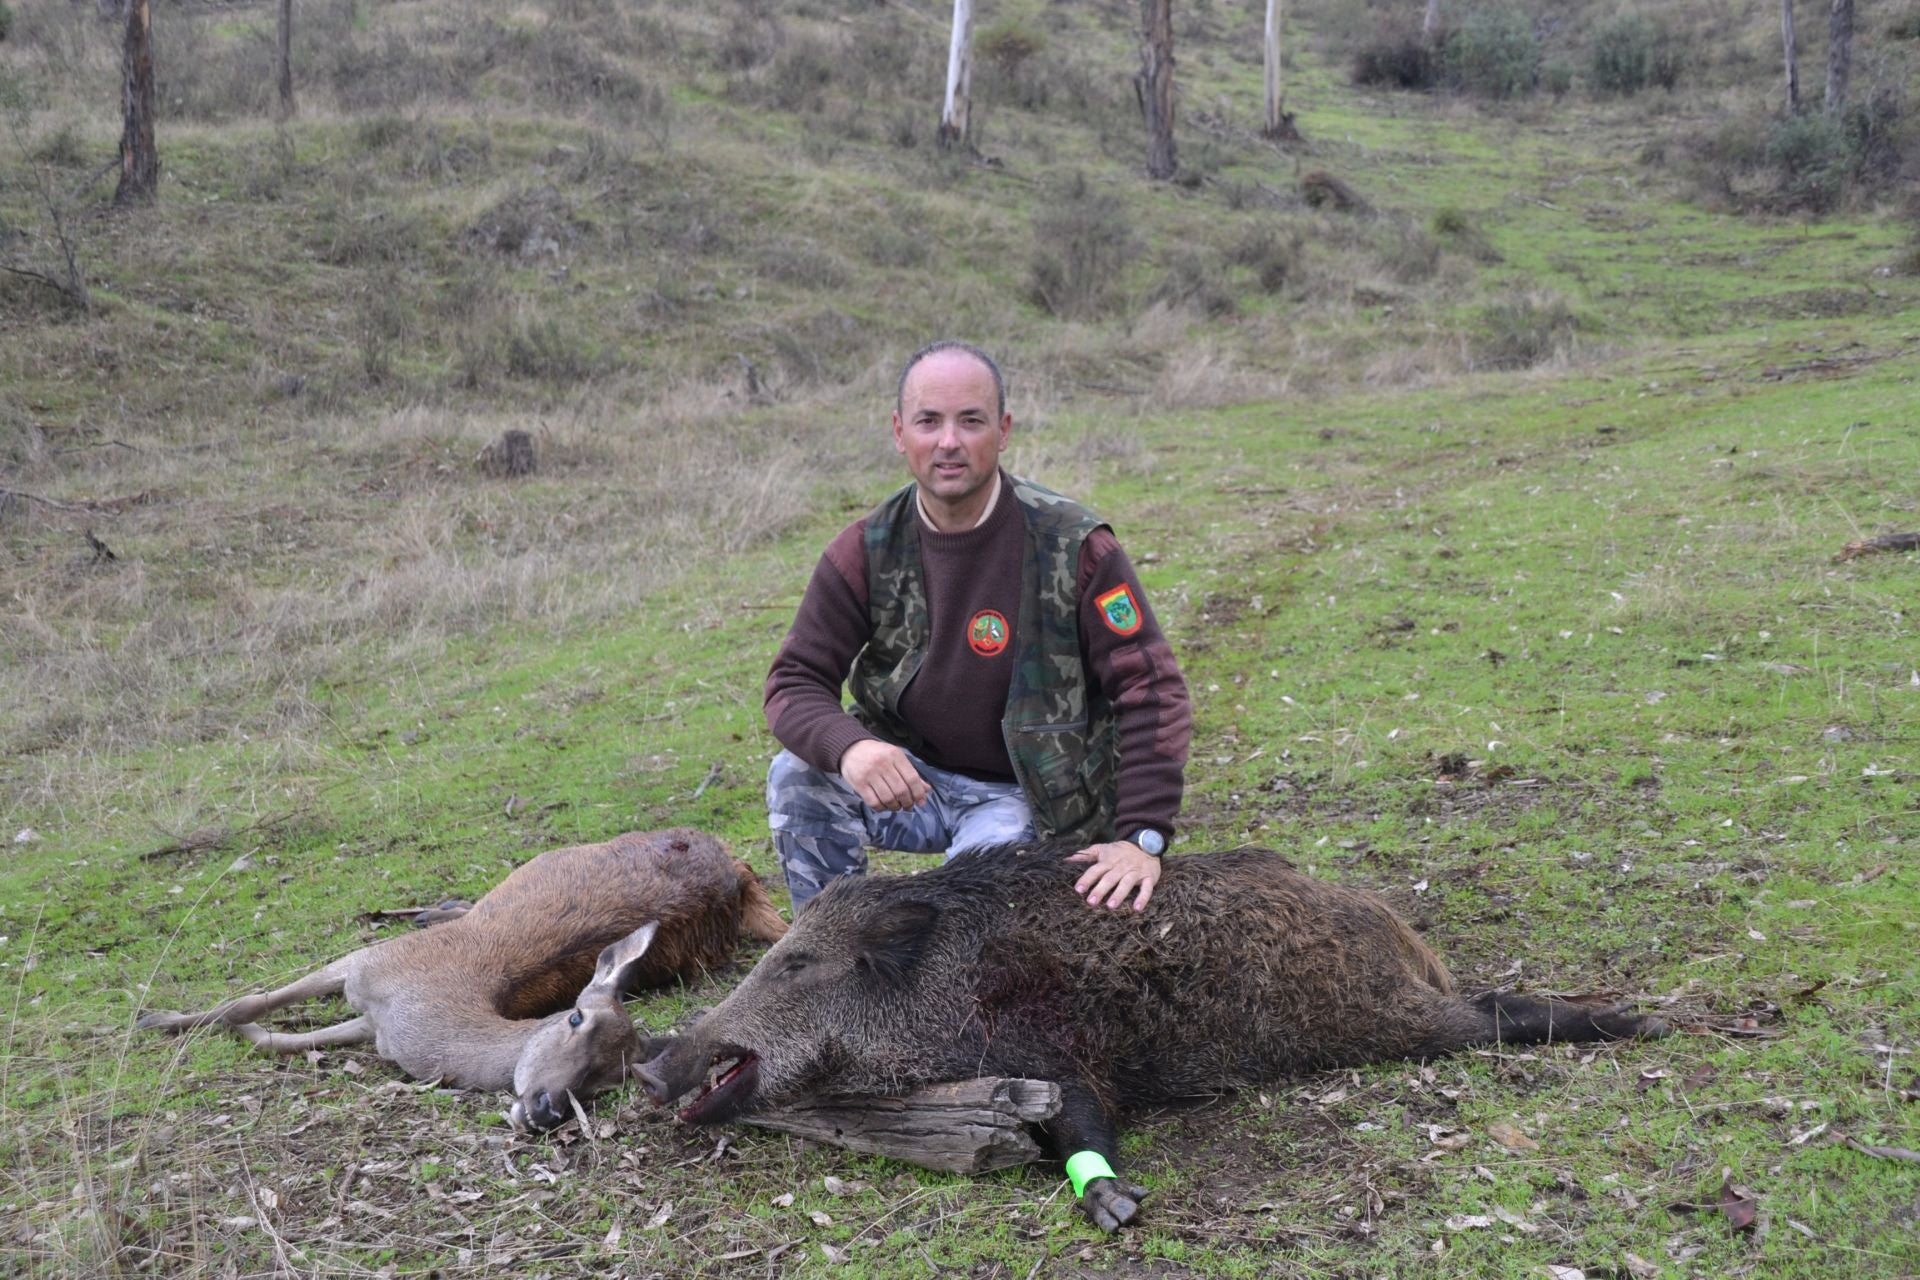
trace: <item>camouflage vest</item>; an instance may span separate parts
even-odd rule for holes
[[[1092,840],[1113,838],[1115,735],[1113,708],[1083,667],[1078,630],[1078,571],[1082,543],[1103,521],[1071,500],[1028,481],[1009,476],[1011,496],[1021,507],[1027,529],[1014,665],[1002,729],[1013,771],[1025,794],[1040,836]],[[911,482],[867,516],[864,543],[872,636],[855,661],[847,681],[855,715],[877,734],[919,753],[925,743],[899,713],[899,703],[924,660],[931,632],[918,536],[922,527]]]

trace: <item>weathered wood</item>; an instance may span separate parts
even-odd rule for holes
[[[1823,110],[1830,115],[1837,115],[1845,109],[1849,91],[1851,48],[1854,31],[1854,0],[1832,0],[1830,12],[1827,73]]]
[[[279,0],[277,14],[274,74],[277,88],[279,114],[282,119],[290,118],[296,111],[291,64],[292,12],[292,0]]]
[[[928,1086],[902,1096],[822,1094],[782,1108],[746,1117],[749,1124],[946,1172],[978,1173],[1035,1161],[1043,1154],[1028,1127],[1054,1117],[1060,1109],[1059,1086],[1048,1081],[987,1077]]]
[[[123,50],[122,79],[123,133],[120,149],[120,179],[113,202],[120,206],[153,201],[156,197],[160,166],[155,138],[155,84],[151,42],[149,0],[129,0]]]
[[[1789,113],[1797,114],[1800,108],[1797,60],[1797,45],[1793,5],[1793,0],[1781,0],[1781,15],[1787,108]]]
[[[972,0],[955,0],[945,97],[937,141],[942,148],[968,146],[970,139],[971,72],[972,64],[971,44],[973,21]]]
[[[1150,177],[1160,180],[1172,179],[1177,170],[1177,155],[1174,137],[1174,64],[1171,0],[1142,0],[1142,68],[1136,78],[1136,89],[1147,127],[1147,171]]]
[[[1860,556],[1885,552],[1900,552],[1920,549],[1920,531],[1889,534],[1847,543],[1832,558],[1835,563],[1843,562]]]

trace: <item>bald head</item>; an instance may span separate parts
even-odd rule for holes
[[[1004,417],[1006,410],[1005,382],[1001,371],[993,359],[977,346],[964,342],[950,339],[936,341],[917,350],[905,363],[898,378],[896,393],[896,414],[904,409],[908,379],[918,365],[930,357],[939,356],[945,359],[964,357],[980,364],[991,377],[996,399],[993,413],[995,418]]]

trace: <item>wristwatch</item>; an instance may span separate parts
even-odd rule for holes
[[[1148,854],[1157,858],[1165,852],[1167,842],[1165,836],[1152,827],[1142,827],[1126,838]]]

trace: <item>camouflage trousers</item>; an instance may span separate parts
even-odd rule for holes
[[[784,750],[770,765],[767,784],[769,823],[796,913],[834,877],[863,874],[867,867],[866,847],[915,852],[944,852],[948,858],[989,845],[1035,838],[1031,812],[1019,784],[980,781],[909,757],[931,790],[928,798],[911,810],[887,812],[870,809],[839,775],[817,769]]]

